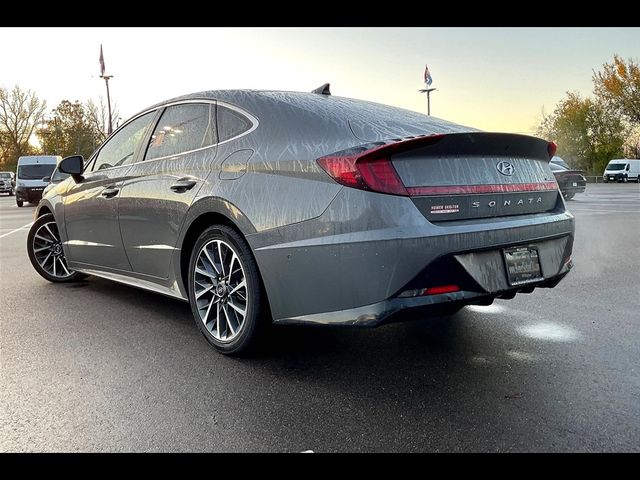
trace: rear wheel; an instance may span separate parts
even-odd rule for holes
[[[18,207],[23,207],[23,201],[21,200],[16,200],[16,203]]]
[[[47,214],[38,218],[32,226],[29,232],[27,240],[27,249],[29,258],[36,271],[44,278],[52,282],[70,282],[79,280],[85,276],[68,268],[56,222],[52,214]]]
[[[226,354],[239,354],[247,351],[254,346],[257,338],[266,324],[267,318],[262,318],[261,309],[264,296],[256,263],[249,247],[244,239],[233,229],[224,225],[215,225],[206,229],[199,237],[191,254],[189,270],[189,299],[196,324],[208,341],[220,352]]]

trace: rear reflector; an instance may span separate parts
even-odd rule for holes
[[[439,286],[420,289],[407,290],[401,293],[398,297],[413,297],[422,296],[443,294],[456,292],[460,292],[460,287],[456,285],[445,285],[443,286]]]
[[[460,288],[456,285],[445,285],[443,286],[431,287],[424,289],[422,295],[433,295],[449,293],[460,291]]]

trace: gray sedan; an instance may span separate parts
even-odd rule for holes
[[[197,326],[216,349],[228,354],[246,351],[271,323],[375,326],[383,322],[406,318],[402,313],[409,309],[432,315],[450,314],[469,304],[490,304],[493,300],[556,285],[570,270],[575,220],[566,209],[549,164],[556,145],[529,136],[483,132],[403,109],[330,95],[326,87],[313,93],[269,91],[209,91],[176,98],[148,108],[126,121],[87,161],[78,156],[65,158],[58,169],[71,177],[51,187],[37,207],[27,246],[31,262],[40,275],[52,282],[76,281],[91,274],[190,302]]]

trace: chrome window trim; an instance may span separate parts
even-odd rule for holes
[[[135,165],[162,160],[177,158],[181,156],[200,151],[230,142],[247,135],[257,129],[259,122],[257,118],[245,110],[241,108],[223,101],[218,101],[210,99],[189,99],[169,103],[143,111],[130,119],[116,130],[90,158],[86,165],[87,166],[94,160],[108,140],[130,123],[144,115],[162,109],[177,105],[197,103],[199,104],[206,103],[223,106],[244,115],[252,123],[252,127],[244,132],[229,139],[196,149],[178,153],[173,155],[138,161],[130,164],[112,167],[108,169],[98,170],[99,171],[106,171],[127,166],[131,167]],[[217,129],[217,108],[216,110],[216,131]],[[95,172],[86,172],[90,174]]]

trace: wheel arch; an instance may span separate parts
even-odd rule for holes
[[[34,217],[36,219],[44,215],[49,214],[53,214],[53,209],[48,203],[44,202],[41,201],[36,208],[36,211]],[[55,219],[55,214],[54,217]]]
[[[235,230],[246,239],[247,235],[257,232],[255,228],[245,215],[233,204],[220,198],[204,198],[194,203],[187,213],[178,240],[179,249],[174,253],[174,268],[175,276],[185,297],[188,297],[188,287],[187,280],[191,251],[200,234],[208,227],[214,224],[221,224],[226,225]]]

